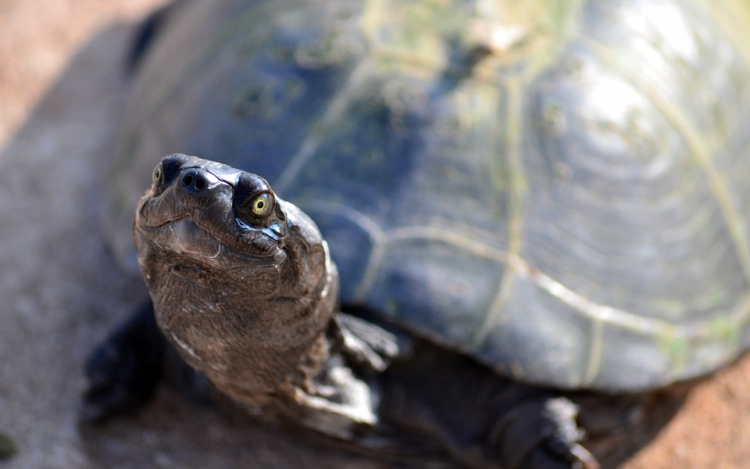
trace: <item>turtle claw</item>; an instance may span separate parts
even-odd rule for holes
[[[588,450],[579,444],[575,444],[571,449],[572,453],[580,463],[583,469],[601,469],[600,464]]]
[[[524,469],[601,469],[599,464],[590,452],[578,443],[570,445],[555,438],[533,451],[526,459],[526,460],[520,467]]]
[[[147,403],[150,399],[160,378],[165,342],[158,330],[149,304],[149,308],[144,308],[114,331],[106,340],[92,351],[87,360],[84,372],[85,380],[79,418],[83,422],[97,423],[105,421],[117,415],[133,412]]]
[[[497,424],[492,437],[506,466],[513,469],[600,469],[598,462],[579,442],[583,435],[583,431],[575,423],[577,408],[570,400],[560,397],[531,400],[518,406],[504,416]]]

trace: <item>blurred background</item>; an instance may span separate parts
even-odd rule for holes
[[[306,453],[296,443],[180,402],[168,390],[162,392],[153,412],[94,432],[76,427],[75,415],[83,356],[113,322],[126,313],[128,293],[134,286],[117,272],[98,234],[97,194],[113,130],[126,89],[121,60],[134,25],[165,0],[59,0],[52,2],[0,0],[0,241],[0,320],[0,432],[12,440],[16,455],[0,464],[2,468],[194,467],[277,467],[281,464],[328,467],[314,451]],[[627,468],[747,468],[750,464],[750,358],[745,359],[696,388],[682,412],[650,446],[628,463]],[[287,453],[284,459],[275,460],[274,451]]]

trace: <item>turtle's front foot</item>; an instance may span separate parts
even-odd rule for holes
[[[490,437],[506,466],[511,469],[599,469],[599,465],[594,458],[579,442],[583,435],[583,431],[577,427],[575,420],[577,413],[577,406],[567,399],[562,397],[536,399],[515,406],[498,421]]]
[[[80,418],[83,422],[101,422],[117,415],[135,411],[148,402],[153,394],[160,376],[166,343],[156,324],[151,305],[149,304],[120,326],[89,354],[84,370],[85,380]]]
[[[412,355],[400,361],[395,361],[381,376],[382,397],[378,408],[382,421],[434,439],[458,462],[473,469],[598,469],[599,465],[594,458],[580,443],[584,436],[583,430],[577,425],[578,407],[567,398],[546,389],[516,382],[498,375],[470,359],[434,346],[425,341],[414,344]]]

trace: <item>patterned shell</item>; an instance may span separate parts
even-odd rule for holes
[[[566,388],[640,390],[707,373],[732,360],[750,345],[750,6],[741,0],[524,0],[197,0],[175,9],[139,69],[119,138],[107,219],[117,249],[126,259],[134,205],[150,180],[150,172],[160,157],[177,151],[217,160],[265,176],[279,196],[297,204],[319,223],[341,272],[343,304],[362,304],[397,320],[412,332],[467,353],[503,374],[524,381]]]

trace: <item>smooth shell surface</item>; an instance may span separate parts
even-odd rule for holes
[[[502,373],[524,381],[567,388],[641,390],[709,372],[733,359],[750,346],[750,244],[749,240],[750,172],[750,8],[740,1],[596,0],[584,1],[350,1],[193,1],[175,12],[139,71],[119,139],[106,220],[121,258],[128,258],[133,208],[160,156],[180,152],[217,160],[264,176],[280,196],[298,205],[319,224],[342,274],[342,302],[363,304],[395,318],[412,331],[468,353]]]

